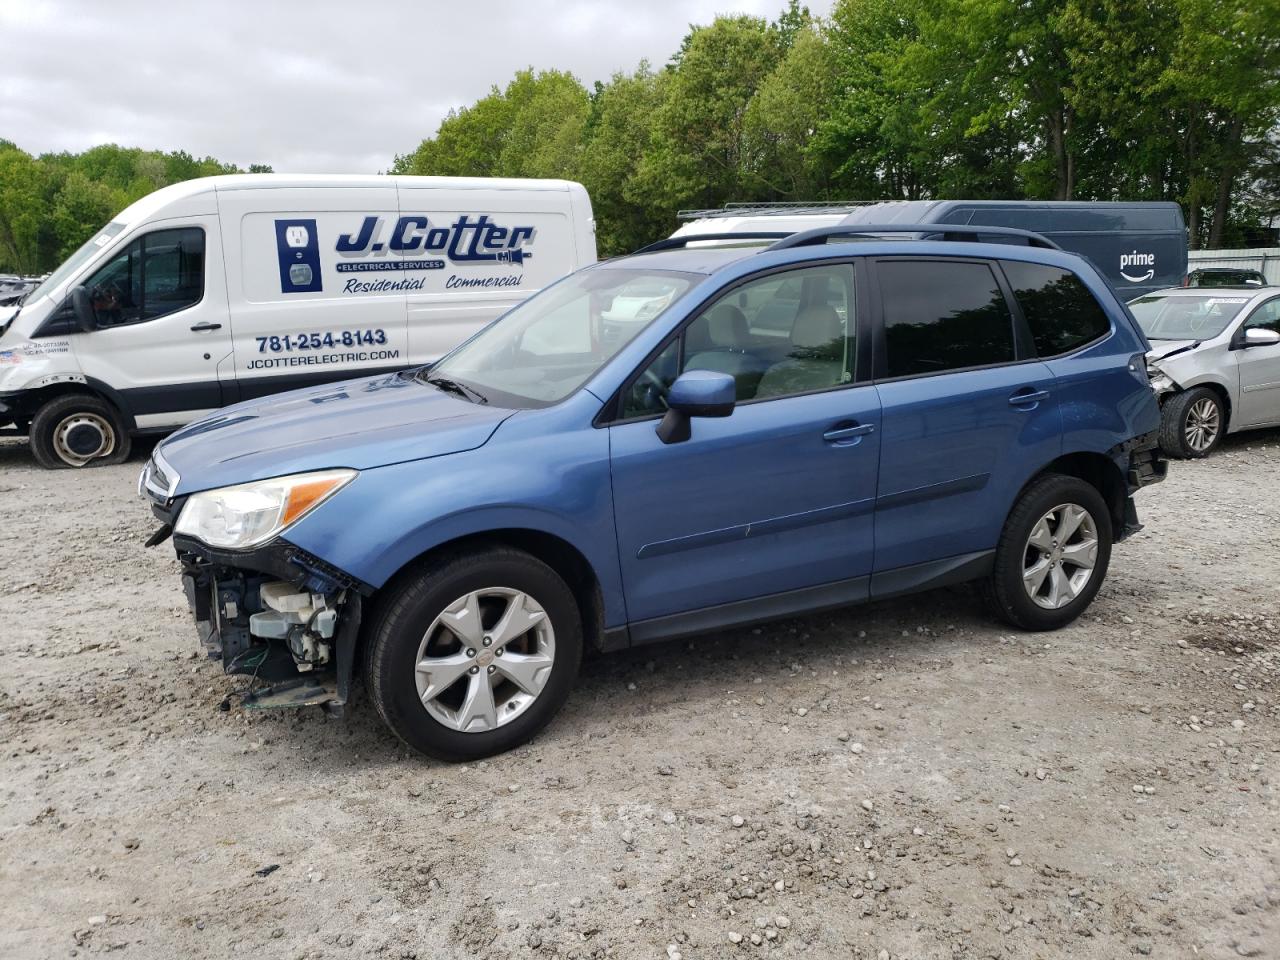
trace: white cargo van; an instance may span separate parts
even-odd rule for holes
[[[422,365],[438,358],[474,331],[549,283],[597,259],[590,199],[581,185],[567,181],[379,176],[291,176],[270,174],[211,177],[165,187],[129,206],[34,290],[0,333],[0,433],[29,434],[33,453],[42,465],[75,467],[122,461],[134,434],[169,431],[216,407],[296,387]]]

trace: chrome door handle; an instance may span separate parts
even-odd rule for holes
[[[205,322],[201,322],[190,327],[190,330],[194,332],[201,332],[219,330],[223,326],[219,323]]]
[[[1047,391],[1040,390],[1026,393],[1017,393],[1011,396],[1008,401],[1010,405],[1017,406],[1027,405],[1037,403],[1049,399],[1050,393]]]
[[[838,443],[868,435],[874,432],[875,428],[873,424],[860,425],[854,424],[849,426],[830,429],[823,434],[824,441],[831,443]]]

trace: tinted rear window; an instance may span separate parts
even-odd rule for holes
[[[1072,351],[1106,334],[1110,329],[1110,320],[1105,312],[1082,282],[1071,271],[1049,266],[1003,260],[1004,270],[1031,331],[1038,355],[1048,357]]]
[[[1015,355],[1010,311],[990,268],[984,263],[932,261],[896,261],[880,260],[878,270],[883,307],[887,361],[886,375],[890,377],[935,373],[948,370],[1014,361]]]

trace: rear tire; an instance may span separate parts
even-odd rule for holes
[[[444,554],[404,578],[382,598],[365,639],[366,684],[372,701],[385,724],[410,747],[437,759],[455,762],[473,760],[509,750],[530,739],[549,723],[568,697],[581,662],[583,642],[580,614],[572,592],[552,568],[529,554],[510,548],[496,547],[473,552]]]
[[[1078,478],[1060,474],[1045,474],[1029,484],[1010,513],[998,543],[994,568],[984,587],[985,597],[996,614],[1015,627],[1036,631],[1057,629],[1075,620],[1093,601],[1106,575],[1112,546],[1112,524],[1108,505],[1094,486]]]
[[[1181,459],[1204,458],[1217,448],[1226,432],[1226,414],[1219,394],[1206,387],[1196,387],[1167,399],[1163,407],[1160,434],[1160,446],[1168,455]]]
[[[112,405],[95,396],[84,394],[69,394],[52,398],[38,410],[32,420],[29,431],[31,450],[38,464],[48,469],[77,468],[118,464],[127,459],[131,449],[131,440],[122,417]]]

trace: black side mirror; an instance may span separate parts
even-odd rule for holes
[[[691,437],[690,417],[727,417],[732,414],[736,400],[736,381],[730,374],[703,370],[691,370],[677,378],[671,386],[667,397],[668,411],[657,428],[657,436],[666,444],[686,441]]]
[[[87,288],[83,285],[78,285],[70,291],[69,299],[76,324],[82,332],[91,332],[97,328],[96,314]]]

